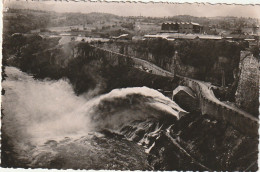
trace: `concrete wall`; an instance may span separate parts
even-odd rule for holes
[[[247,113],[236,108],[227,105],[217,100],[214,95],[213,92],[208,92],[206,93],[203,89],[202,84],[204,84],[199,81],[193,80],[188,78],[184,78],[184,85],[188,86],[189,87],[194,91],[195,91],[199,99],[200,105],[199,104],[202,114],[207,114],[219,120],[228,123],[226,124],[230,124],[243,133],[248,134],[246,135],[254,136],[258,135],[258,119]],[[208,93],[211,93],[210,96]]]

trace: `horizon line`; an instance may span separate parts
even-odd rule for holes
[[[5,8],[13,9],[24,10],[39,11],[52,12],[60,14],[64,14],[68,13],[75,14],[90,14],[94,13],[103,14],[107,14],[114,15],[120,17],[143,17],[148,18],[146,17],[155,18],[168,18],[180,16],[188,16],[200,18],[216,18],[218,17],[223,18],[227,17],[242,18],[260,19],[260,15],[259,18],[255,17],[251,17],[237,16],[231,15],[221,16],[215,15],[217,16],[197,16],[188,14],[184,14],[168,16],[157,16],[139,15],[129,15],[125,16],[111,13],[107,12],[80,12],[82,11],[76,12],[64,12],[46,9],[39,9],[25,8],[7,7]],[[5,12],[4,9],[3,12]]]

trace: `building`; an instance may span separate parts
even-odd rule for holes
[[[144,39],[156,39],[160,38],[165,39],[170,41],[181,40],[192,40],[196,39],[207,40],[221,40],[222,38],[221,36],[215,35],[209,35],[199,34],[195,34],[187,33],[189,34],[179,33],[156,33],[158,34],[154,34],[144,35]]]
[[[175,32],[173,31],[178,32],[179,30],[179,24],[177,23],[162,23],[162,25],[161,30],[168,31],[172,31]]]
[[[175,22],[173,23],[163,23],[161,29],[161,30],[166,31],[182,33],[201,33],[203,28],[202,26],[197,23],[189,22]]]

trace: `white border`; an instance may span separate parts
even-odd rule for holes
[[[157,2],[176,3],[201,3],[220,4],[220,3],[227,4],[232,4],[251,5],[260,5],[260,0],[100,0],[103,2],[126,2],[124,1],[133,2],[146,2],[144,3],[153,2]],[[50,169],[52,170],[44,169],[27,169],[15,168],[17,169],[11,168],[4,168],[0,167],[0,171],[3,172],[47,172],[45,171],[53,172],[66,172],[85,171],[89,171],[91,172],[96,170],[71,170],[73,169],[64,170]],[[0,26],[0,44],[2,45],[2,30],[3,24],[2,20],[3,0],[0,4],[0,12],[1,10],[0,17],[1,21]],[[2,59],[2,46],[0,48],[0,59]],[[73,1],[74,0],[57,0],[55,1],[65,1]],[[87,0],[75,0],[74,1],[89,1]],[[99,0],[89,0],[91,1],[101,1]],[[0,67],[2,64],[2,60],[0,62]],[[258,165],[260,161],[258,156]],[[98,170],[101,171],[107,171],[105,170]],[[0,81],[1,79],[1,74],[0,76]],[[1,100],[1,95],[0,97],[0,102]],[[0,87],[1,90],[3,88],[1,87]],[[1,128],[1,124],[0,122],[0,126]],[[1,108],[1,104],[0,106]],[[0,120],[1,122],[1,118]]]

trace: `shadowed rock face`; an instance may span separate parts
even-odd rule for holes
[[[259,114],[258,110],[259,106],[259,72],[258,66],[259,68],[259,63],[257,59],[251,54],[248,52],[241,52],[240,72],[240,76],[237,89],[235,98],[236,100],[236,104],[241,108],[252,114],[257,118]]]
[[[73,86],[76,93],[80,94],[89,90],[97,89],[99,93],[108,92],[115,88],[142,86],[146,86],[157,89],[171,90],[177,86],[177,79],[174,80],[169,78],[155,75],[134,67],[131,62],[123,62],[120,57],[112,56],[103,52],[96,52],[86,43],[69,43],[55,48],[44,50],[42,53],[39,49],[32,55],[28,55],[17,58],[8,59],[7,64],[16,66],[22,69],[22,71],[32,73],[37,78],[46,78],[57,79],[65,77],[69,79]]]
[[[153,40],[135,41],[123,43],[121,42],[110,42],[100,45],[107,49],[118,52],[141,58],[151,62],[169,71],[175,72],[180,75],[190,77],[196,79],[203,80],[211,82],[215,84],[221,85],[222,68],[225,70],[225,74],[226,84],[232,84],[234,81],[233,74],[233,70],[238,68],[240,53],[240,51],[244,49],[246,45],[243,43],[237,44],[224,41],[200,40],[176,40],[173,42],[162,39],[155,39]]]

